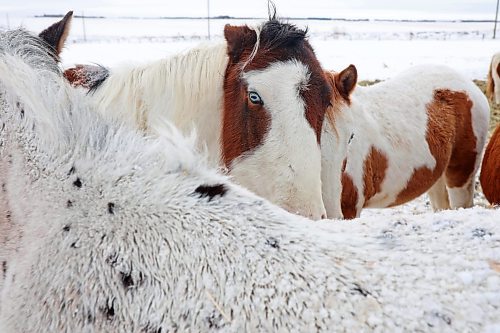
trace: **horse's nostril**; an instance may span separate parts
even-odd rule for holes
[[[326,219],[327,217],[327,216],[325,213],[321,215],[321,219]]]

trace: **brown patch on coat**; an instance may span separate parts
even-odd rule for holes
[[[318,144],[320,143],[321,133],[325,113],[330,101],[331,93],[331,87],[327,84],[325,76],[312,48],[306,39],[306,33],[292,25],[283,23],[273,19],[264,24],[260,29],[259,47],[253,58],[248,62],[257,41],[256,31],[244,26],[225,26],[224,33],[228,45],[227,52],[229,59],[224,78],[224,106],[222,132],[221,139],[223,160],[226,167],[230,167],[233,160],[250,152],[262,143],[270,127],[271,118],[264,104],[254,104],[249,101],[247,87],[242,78],[242,72],[265,69],[274,62],[283,62],[293,60],[300,62],[308,66],[310,76],[308,82],[304,82],[302,86],[297,88],[305,103],[305,117],[316,134]]]
[[[345,219],[353,219],[357,217],[357,208],[356,208],[358,201],[358,193],[357,189],[354,184],[351,176],[347,173],[343,171],[341,180],[342,186],[341,208],[343,215]]]
[[[381,185],[385,177],[386,171],[388,167],[388,161],[386,156],[376,148],[372,146],[368,155],[364,162],[364,173],[363,177],[364,185],[364,190],[363,192],[365,205],[373,196],[381,191]]]
[[[446,170],[447,185],[451,187],[462,186],[470,177],[473,171],[476,158],[476,139],[472,131],[471,114],[472,103],[465,93],[452,91],[445,89],[439,89],[434,92],[434,98],[427,106],[428,126],[427,124],[426,139],[430,151],[436,162],[434,169],[430,169],[425,166],[415,169],[405,188],[398,195],[395,201],[390,206],[400,205],[419,196],[428,190]]]
[[[66,69],[63,74],[64,76],[70,83],[73,87],[77,87],[79,86],[83,87],[87,89],[91,86],[89,85],[90,81],[87,72],[86,68],[82,65],[78,65],[75,67]]]
[[[369,153],[364,161],[363,174],[364,189],[363,190],[363,208],[373,196],[381,191],[381,185],[384,180],[388,166],[388,160],[386,156],[376,148],[372,146]],[[358,190],[354,185],[351,176],[344,171],[346,166],[346,160],[344,160],[342,167],[342,193],[341,206],[344,217],[348,219],[354,218],[357,216]]]
[[[480,175],[480,180],[483,192],[487,200],[492,204],[500,205],[500,125],[497,126],[486,148],[482,164]]]
[[[449,102],[454,112],[455,118],[455,140],[449,163],[446,170],[446,185],[451,188],[464,186],[470,179],[474,171],[478,152],[476,150],[477,140],[474,134],[472,123],[472,114],[471,112],[473,104],[466,94],[462,92],[448,92],[452,94],[449,98]]]
[[[500,262],[496,261],[490,259],[489,261],[488,259],[488,263],[490,267],[490,268],[498,273],[500,273]]]

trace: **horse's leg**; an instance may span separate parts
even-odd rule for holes
[[[431,204],[434,211],[450,209],[450,202],[446,186],[444,174],[435,182],[433,186],[429,189],[427,193],[430,199]]]
[[[474,162],[469,160],[465,159],[461,161],[461,162],[449,165],[446,171],[446,180],[450,202],[451,208],[455,209],[458,208],[468,208],[473,206],[474,180],[477,170],[478,160]]]
[[[450,197],[451,207],[455,209],[456,208],[469,208],[473,206],[473,202],[474,186],[473,178],[471,178],[466,184],[461,187],[456,187],[448,188],[449,195]]]

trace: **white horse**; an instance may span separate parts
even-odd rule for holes
[[[172,128],[157,138],[148,138],[98,114],[80,92],[69,87],[43,45],[23,30],[0,34],[0,162],[1,200],[8,212],[1,213],[0,258],[0,332],[65,332],[308,331],[496,331],[500,324],[500,294],[498,290],[500,263],[499,223],[500,211],[479,209],[427,215],[425,224],[415,217],[379,224],[361,219],[359,223],[316,223],[288,213],[236,185],[206,166],[194,150],[194,146]]]
[[[326,108],[330,101],[330,88],[303,30],[272,18],[255,29],[244,26],[224,26],[225,41],[219,43],[200,46],[187,52],[140,66],[127,66],[112,69],[108,77],[104,76],[90,87],[102,113],[121,119],[127,123],[150,134],[161,134],[165,123],[171,122],[187,135],[195,128],[198,139],[198,148],[206,147],[211,165],[225,167],[236,182],[292,212],[316,219],[325,217],[325,209],[322,201],[320,172],[321,168],[320,135]],[[68,79],[85,86],[86,80],[82,80],[93,67],[80,66],[66,71]]]
[[[484,95],[472,81],[448,67],[431,65],[417,66],[390,80],[368,87],[356,87],[357,75],[356,68],[352,65],[340,73],[329,73],[331,83],[334,88],[334,95],[322,138],[323,164],[322,168],[323,198],[329,218],[338,217],[354,218],[359,216],[363,207],[390,207],[407,202],[427,192],[435,210],[473,206],[474,178],[479,167],[488,130],[489,118],[489,105]]]
[[[500,104],[500,51],[499,53],[494,54],[491,61],[488,72],[487,83],[486,94],[491,101],[497,103],[495,104]]]

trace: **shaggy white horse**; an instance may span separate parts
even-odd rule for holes
[[[360,219],[358,224],[314,222],[290,214],[234,184],[207,167],[194,152],[193,144],[173,130],[165,132],[158,138],[147,138],[101,117],[88,106],[87,100],[63,80],[47,50],[25,31],[0,33],[0,86],[2,105],[0,112],[1,201],[0,276],[0,332],[94,332],[319,331],[498,331],[500,327],[500,211],[479,208],[403,219],[375,224]]]

